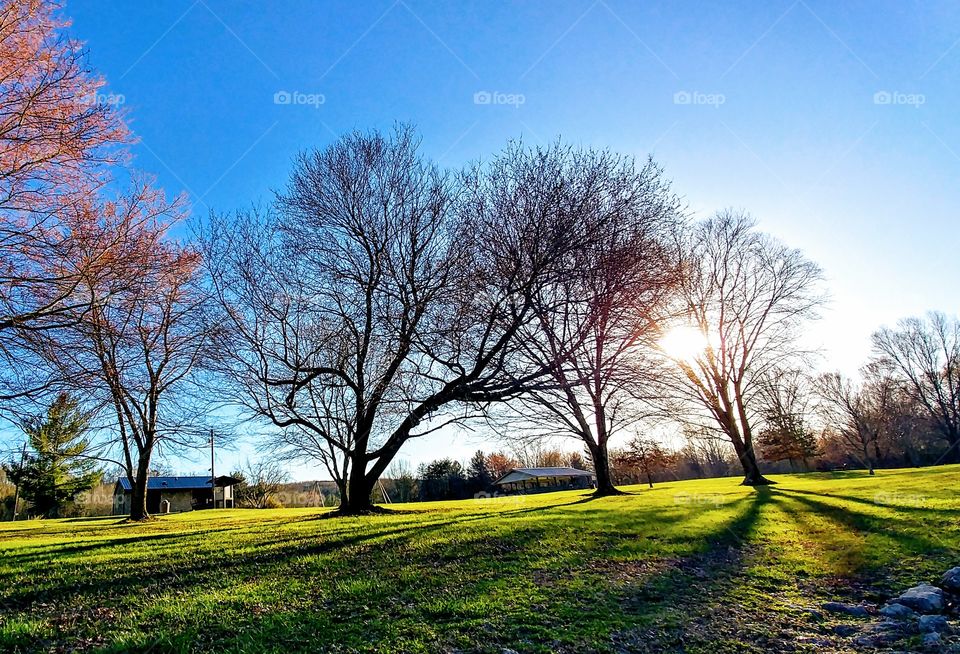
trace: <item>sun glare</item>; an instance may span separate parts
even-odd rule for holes
[[[660,347],[670,358],[681,360],[690,360],[695,358],[705,350],[708,344],[707,339],[701,331],[691,326],[682,326],[674,328],[665,334],[660,341]]]

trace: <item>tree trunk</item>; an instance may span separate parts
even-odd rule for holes
[[[598,497],[602,496],[619,495],[624,494],[614,486],[610,469],[608,453],[605,445],[590,446],[591,457],[593,460],[594,468],[597,480],[597,485],[594,495]]]
[[[354,458],[351,464],[348,482],[347,496],[341,498],[341,504],[338,512],[342,515],[359,515],[371,513],[374,509],[371,499],[371,495],[376,479],[371,480],[366,471],[366,462]]]
[[[132,481],[132,494],[131,501],[130,520],[139,521],[144,521],[149,519],[149,515],[147,509],[147,490],[149,466],[149,457],[141,456],[138,461],[138,465],[135,477]]]
[[[747,447],[740,438],[732,438],[733,445],[744,471],[744,479],[741,485],[752,486],[770,485],[775,483],[763,476],[761,472],[756,458],[755,451],[752,447]]]

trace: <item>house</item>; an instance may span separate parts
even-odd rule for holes
[[[148,513],[179,512],[211,508],[234,508],[234,487],[240,480],[227,476],[216,477],[216,488],[212,487],[210,476],[166,477],[148,477],[147,488],[147,509]],[[132,497],[132,485],[127,477],[121,477],[114,486],[113,507],[113,515],[123,515],[130,512]]]
[[[543,468],[514,468],[493,483],[501,490],[507,493],[549,491],[569,489],[584,489],[596,487],[596,477],[593,472],[566,467],[545,467]]]

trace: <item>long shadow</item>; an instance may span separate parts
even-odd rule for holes
[[[52,556],[84,554],[91,554],[98,551],[104,551],[123,546],[139,543],[149,544],[156,541],[163,541],[176,539],[187,540],[194,538],[201,538],[206,535],[227,532],[242,533],[246,531],[254,532],[253,528],[244,529],[243,525],[187,532],[182,531],[109,538],[102,538],[82,543],[66,545],[54,544],[47,544],[27,547],[14,552],[0,553],[0,562],[18,565],[23,565],[33,562],[47,560]]]
[[[546,631],[575,649],[581,636],[577,622],[558,622],[557,615],[573,606],[580,620],[600,620],[610,633],[628,628],[677,599],[666,592],[671,588],[688,588],[695,567],[708,567],[713,583],[735,576],[740,564],[740,556],[729,551],[745,547],[770,495],[761,491],[723,505],[723,510],[740,509],[736,516],[702,535],[703,550],[685,557],[663,561],[665,571],[640,578],[623,588],[606,588],[612,582],[600,572],[591,573],[591,562],[605,562],[608,554],[606,548],[579,554],[573,551],[545,553],[544,564],[549,563],[556,576],[548,578],[550,603],[537,610],[510,614],[505,627],[509,635],[492,637],[500,646],[542,641]],[[429,562],[440,574],[417,579],[413,597],[449,596],[450,592],[468,597],[480,597],[486,592],[485,579],[492,577],[508,582],[514,577],[519,581],[535,576],[540,569],[536,555],[542,548],[543,538],[551,532],[538,522],[522,521],[512,530],[491,536],[478,531],[468,540],[462,536],[422,551],[403,561],[416,567]],[[341,619],[335,605],[331,616],[303,615],[293,622],[276,621],[286,629],[300,631],[299,623],[312,622],[313,632],[302,636],[311,640],[292,646],[290,651],[309,651],[319,645],[344,642],[355,636],[372,645],[392,643],[396,635],[387,625],[393,620],[411,620],[398,597],[392,596],[380,607],[381,615],[372,623]],[[419,622],[440,630],[454,629],[467,634],[476,629],[470,617],[453,614],[435,614],[420,605],[414,623],[406,628],[414,630]],[[588,600],[568,583],[563,571],[575,568],[603,585],[606,601]],[[230,650],[233,636],[209,617],[180,635],[188,644],[193,633],[216,634],[227,641],[220,646]],[[346,554],[337,565],[355,575],[370,567],[370,561],[362,553]],[[414,537],[421,538],[425,528],[410,526],[388,542],[391,547],[402,547]],[[650,508],[644,512],[647,525],[656,526],[659,516],[676,520],[675,509]],[[463,521],[453,520],[432,523],[425,531],[442,531]],[[689,594],[684,601],[692,608],[707,600],[707,595]],[[481,631],[476,633],[477,642],[490,643],[492,634]],[[486,571],[478,580],[472,579],[466,570],[476,568]],[[454,566],[449,577],[441,572],[447,564]],[[509,546],[504,549],[492,549],[493,541]],[[571,524],[579,523],[579,514],[567,517]],[[296,635],[286,632],[290,643],[297,643]],[[508,568],[507,562],[519,563],[520,568]],[[495,621],[505,618],[492,615],[487,619]],[[436,594],[425,590],[436,586]]]
[[[179,583],[186,577],[212,572],[242,570],[249,567],[253,573],[263,563],[280,563],[291,558],[323,554],[339,548],[348,548],[370,540],[396,540],[400,535],[408,539],[444,529],[458,524],[492,518],[491,514],[481,514],[464,519],[460,517],[443,520],[410,522],[389,530],[371,528],[371,523],[365,523],[368,533],[356,534],[354,526],[345,524],[342,529],[314,534],[295,533],[285,538],[271,538],[249,543],[262,551],[239,558],[229,559],[225,556],[216,556],[210,561],[184,564],[174,560],[169,563],[177,565],[174,570],[154,570],[153,566],[162,558],[156,549],[142,554],[143,560],[126,559],[128,573],[119,574],[111,570],[105,572],[105,580],[93,575],[72,584],[59,584],[55,594],[59,599],[80,595],[89,590],[107,590],[119,592],[144,585],[145,573],[150,572],[150,583],[162,583],[171,579]],[[107,551],[120,546],[146,544],[149,548],[159,542],[169,541],[173,545],[178,545],[178,541],[203,539],[216,532],[263,533],[261,527],[237,527],[205,530],[187,533],[176,532],[120,538],[23,554],[12,554],[1,559],[5,563],[21,565],[48,562],[52,556],[64,553],[77,554],[90,554]],[[49,597],[49,591],[14,590],[4,598],[0,598],[0,607],[7,605],[26,606],[40,598]],[[17,572],[10,572],[0,579],[18,577]],[[323,542],[304,542],[318,537],[324,538]],[[423,512],[407,512],[412,516],[423,516]]]
[[[807,490],[795,489],[788,489],[784,488],[787,492],[826,498],[832,498],[849,502],[881,508],[885,508],[893,511],[906,513],[917,512],[942,513],[955,513],[960,514],[960,508],[946,508],[915,506],[891,503],[887,503],[854,496],[831,493],[819,493]],[[883,493],[879,493],[878,496],[883,496]]]
[[[929,539],[919,535],[907,533],[899,529],[889,529],[892,523],[903,524],[914,527],[920,526],[916,523],[899,518],[871,515],[854,511],[849,508],[810,498],[808,494],[786,489],[780,489],[776,492],[810,508],[817,513],[858,532],[879,535],[896,541],[910,552],[921,554],[935,550],[948,549],[944,543]]]
[[[84,571],[85,577],[64,584],[59,576],[50,577],[55,588],[13,588],[0,603],[2,610],[29,610],[38,602],[54,600],[64,606],[123,601],[130,593],[177,592],[187,597],[197,588],[211,589],[226,583],[234,585],[261,578],[296,559],[339,553],[320,578],[328,588],[337,588],[335,580],[363,578],[370,572],[391,574],[376,567],[377,556],[417,568],[452,565],[451,574],[425,575],[413,582],[419,589],[437,587],[439,596],[451,592],[482,596],[488,579],[513,576],[521,579],[533,573],[539,564],[568,569],[580,563],[582,558],[603,562],[609,550],[546,552],[538,558],[544,538],[552,534],[548,526],[535,521],[513,520],[541,506],[511,511],[485,512],[475,516],[407,523],[388,530],[365,524],[366,533],[356,533],[356,524],[336,533],[295,533],[281,538],[269,533],[261,540],[237,543],[254,552],[231,556],[228,551],[204,560],[165,560],[154,551],[152,565],[138,566],[134,560],[104,565],[102,570]],[[591,604],[561,583],[551,590],[557,603],[580,607],[613,631],[633,625],[638,615],[652,615],[672,601],[665,589],[690,588],[694,568],[707,567],[710,571],[709,593],[688,593],[682,601],[693,610],[716,596],[742,565],[742,550],[748,546],[764,505],[771,500],[770,492],[764,489],[721,506],[735,512],[735,517],[702,534],[703,550],[671,561],[667,570],[641,579],[617,592],[624,596],[623,607]],[[339,615],[337,603],[302,616],[312,628],[323,626],[331,643],[341,634],[367,629],[371,639],[387,637],[387,626],[364,624]],[[697,512],[685,507],[640,507],[642,525],[653,527],[661,522],[674,527],[683,520],[696,518]],[[467,522],[501,519],[505,520],[492,535],[475,528],[466,539],[458,529],[456,537],[435,544],[425,537],[437,532],[446,534]],[[418,605],[415,620],[453,624],[468,630],[470,621],[456,622],[456,616],[434,616]],[[518,629],[544,629],[551,616],[532,611],[524,613]],[[214,632],[224,627],[200,617],[180,636],[189,639],[191,634]],[[388,601],[381,609],[388,624],[405,603]],[[457,571],[476,568],[486,572],[477,580],[459,578]],[[583,523],[581,511],[556,517],[574,526]],[[175,543],[162,538],[184,537],[180,534],[151,534],[154,543]],[[575,625],[560,628],[568,639],[578,637]],[[548,505],[555,508],[584,503],[585,498]],[[626,541],[635,534],[615,533],[616,542]],[[123,538],[126,546],[145,538]],[[210,530],[188,534],[202,539]],[[155,625],[151,629],[162,629],[166,640],[167,628]],[[602,528],[594,528],[593,535],[606,533]],[[507,560],[520,567],[505,568]],[[59,637],[72,638],[70,630]],[[229,632],[220,635],[229,642]]]
[[[728,620],[712,609],[716,606],[729,604],[728,593],[742,575],[755,545],[755,534],[765,507],[773,501],[772,493],[765,487],[758,487],[754,492],[723,506],[743,508],[733,519],[702,535],[704,546],[702,551],[676,560],[659,572],[639,580],[625,589],[624,606],[627,617],[624,625],[611,624],[611,634],[620,633],[625,640],[627,651],[647,652],[686,651],[699,645],[703,651],[715,651],[712,636],[697,644],[704,637],[689,627],[696,624],[710,624],[709,630],[725,630]],[[634,630],[652,627],[651,631],[631,632],[631,623]],[[677,622],[676,615],[684,615],[683,621]],[[656,634],[652,643],[650,634]]]

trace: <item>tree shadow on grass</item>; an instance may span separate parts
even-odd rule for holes
[[[924,526],[920,523],[903,518],[859,512],[847,507],[809,497],[809,493],[786,489],[779,489],[777,493],[809,508],[816,514],[832,520],[840,527],[864,534],[870,534],[896,541],[899,547],[912,554],[923,554],[948,548],[943,541],[926,537],[916,533],[912,533],[903,527],[915,529]],[[896,511],[900,509],[893,507],[881,507]],[[892,529],[891,525],[896,525],[901,528]],[[872,505],[880,509],[879,505]],[[846,501],[837,497],[841,501]]]
[[[551,517],[547,523],[523,510],[391,526],[376,518],[337,532],[308,532],[238,541],[233,550],[180,560],[164,560],[162,552],[138,552],[146,566],[135,560],[113,561],[70,578],[52,576],[50,588],[18,587],[5,594],[0,604],[4,610],[18,609],[27,617],[53,599],[61,606],[129,606],[130,597],[147,597],[150,601],[138,604],[136,626],[113,629],[117,651],[156,648],[189,651],[239,650],[312,651],[338,643],[367,643],[369,648],[405,649],[401,643],[425,638],[429,649],[473,647],[493,643],[536,652],[531,644],[555,642],[573,652],[591,648],[611,634],[625,634],[666,614],[678,603],[687,611],[703,613],[707,604],[723,597],[727,583],[738,574],[764,506],[772,499],[768,489],[759,489],[734,501],[696,511],[686,507],[637,507],[629,528],[615,529],[625,516],[614,506],[604,512],[602,503],[594,504],[598,520],[587,520],[584,512],[532,513]],[[657,530],[675,534],[683,524],[705,518],[710,527],[697,535],[698,545],[690,554],[631,568],[636,561],[610,559],[610,549]],[[232,591],[250,584],[267,584],[267,591],[287,579],[316,590],[263,605],[260,592],[246,597]],[[567,548],[550,545],[562,535],[581,528],[594,546],[582,549],[574,539]],[[96,626],[77,622],[58,635],[61,644],[70,645]],[[194,606],[190,613],[166,615],[167,605],[154,602],[173,593],[178,597],[177,606]],[[230,604],[210,608],[201,597],[229,589]],[[666,644],[684,635],[680,629],[653,643]],[[558,510],[583,500],[547,505]],[[711,511],[723,511],[723,519],[709,520]],[[172,550],[176,541],[159,541]]]
[[[806,495],[828,499],[834,499],[857,504],[887,509],[897,512],[914,513],[960,514],[960,508],[919,506],[883,501],[887,496],[896,499],[897,492],[878,492],[873,500],[860,497],[830,493],[820,493],[812,491],[797,489],[781,489],[793,494]]]

